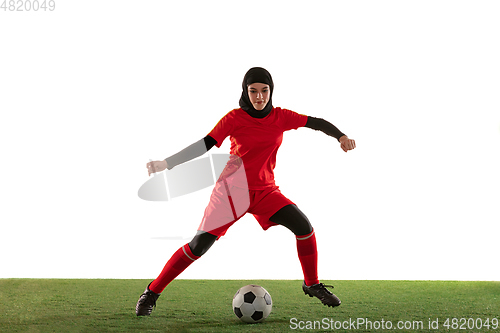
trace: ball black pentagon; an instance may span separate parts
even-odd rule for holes
[[[257,321],[263,318],[263,312],[261,311],[256,311],[252,314],[251,318],[256,321]]]
[[[235,315],[239,318],[241,318],[243,315],[240,309],[241,308],[235,307],[234,310]]]
[[[250,291],[248,292],[244,295],[244,302],[252,304],[256,297],[254,293]]]
[[[272,301],[270,296],[267,292],[264,296],[264,298],[266,302],[267,305],[271,305],[272,303]]]

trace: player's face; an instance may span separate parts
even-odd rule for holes
[[[248,94],[250,101],[255,109],[259,111],[264,109],[268,102],[270,97],[270,89],[269,85],[261,83],[253,83],[248,86]]]

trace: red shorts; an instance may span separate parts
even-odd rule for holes
[[[221,181],[216,184],[211,196],[210,201],[205,211],[203,219],[198,229],[200,231],[204,231],[219,237],[224,235],[229,227],[237,221],[248,212],[253,215],[264,230],[266,230],[270,227],[277,224],[268,219],[283,207],[294,203],[283,195],[277,186],[271,187],[261,190],[249,190],[229,185]]]

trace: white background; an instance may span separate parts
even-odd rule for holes
[[[275,82],[274,105],[329,120],[357,142],[356,150],[344,153],[335,139],[306,128],[287,132],[277,160],[276,177],[282,192],[296,202],[312,223],[317,233],[320,279],[416,279],[499,280],[498,245],[500,214],[500,79],[500,3],[493,1],[57,1],[55,12],[0,12],[0,137],[1,141],[0,182],[0,277],[155,278],[172,253],[194,236],[210,194],[208,189],[167,202],[149,202],[138,199],[137,190],[148,178],[145,164],[151,159],[164,159],[205,136],[223,115],[238,106],[243,76],[250,67],[261,66],[269,70]],[[217,242],[208,253],[185,271],[180,278],[302,279],[293,234],[281,226],[264,232],[249,214],[229,230],[226,237]],[[228,153],[228,139],[222,147],[213,153]]]

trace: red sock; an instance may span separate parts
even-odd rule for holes
[[[315,234],[314,230],[309,234],[301,236],[296,236],[297,242],[297,250],[300,262],[301,262],[305,282],[307,286],[311,286],[319,283],[317,269],[317,256],[318,258],[317,250]]]
[[[169,283],[173,280],[182,272],[192,263],[200,257],[192,254],[191,250],[188,244],[186,244],[177,250],[166,264],[163,269],[159,276],[150,284],[149,289],[154,292],[159,294],[164,290]]]

